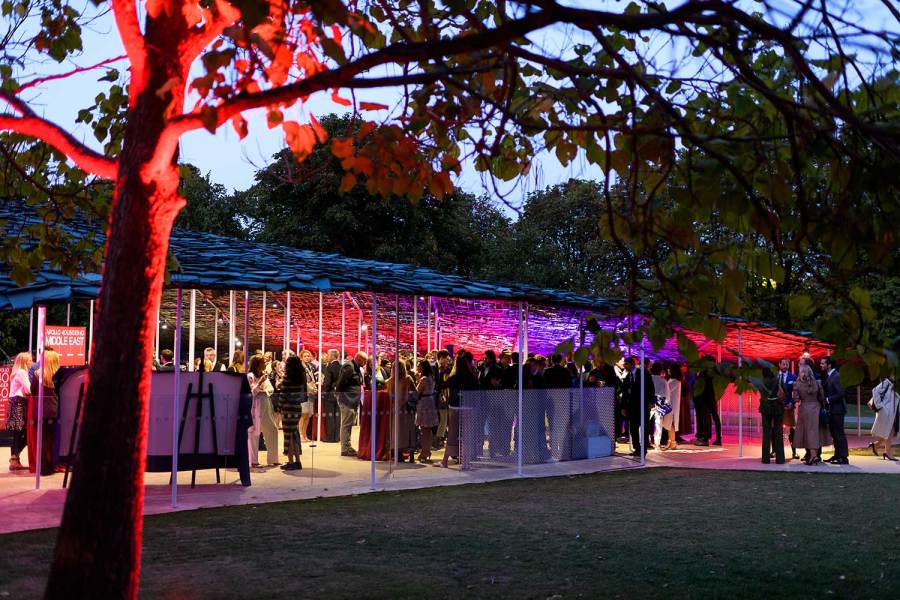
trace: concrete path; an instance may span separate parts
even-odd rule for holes
[[[240,486],[236,470],[222,470],[222,484],[216,484],[214,470],[198,471],[196,488],[190,489],[190,473],[182,472],[179,477],[177,506],[173,507],[167,473],[150,473],[145,476],[145,515],[197,509],[346,495],[452,485],[476,484],[518,478],[515,467],[481,467],[462,471],[457,466],[446,469],[424,464],[376,464],[376,482],[373,490],[370,479],[371,463],[351,458],[339,457],[338,444],[321,444],[316,449],[304,444],[303,470],[288,473],[276,468],[255,469],[252,475],[253,486],[247,488]],[[736,436],[726,436],[724,447],[699,447],[684,443],[677,451],[649,451],[646,463],[647,467],[669,467],[691,469],[715,469],[783,472],[900,474],[900,463],[891,463],[872,456],[851,457],[849,466],[823,465],[808,467],[795,460],[783,465],[761,464],[759,441],[748,432],[745,442],[743,456],[739,455]],[[66,491],[61,488],[63,474],[42,477],[40,490],[36,490],[34,476],[27,473],[11,473],[7,471],[9,448],[0,448],[0,533],[37,529],[58,526],[61,517]],[[619,444],[616,457],[528,466],[523,469],[523,477],[564,476],[625,469],[640,468],[639,461],[626,455],[630,450],[627,444]],[[872,438],[851,438],[851,447],[865,447]]]

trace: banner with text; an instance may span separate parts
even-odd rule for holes
[[[60,355],[60,366],[80,366],[86,364],[85,355],[87,333],[85,327],[46,325],[45,330],[45,347],[52,348]]]

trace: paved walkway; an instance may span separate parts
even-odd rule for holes
[[[376,490],[370,487],[370,462],[339,456],[338,444],[320,444],[318,448],[304,447],[303,471],[286,473],[277,468],[253,470],[251,487],[241,487],[235,470],[222,470],[222,484],[216,484],[214,470],[198,471],[196,488],[189,488],[190,473],[182,472],[179,477],[177,506],[172,507],[168,473],[148,473],[145,479],[145,515],[197,509],[346,495],[440,486],[485,483],[518,477],[515,468],[479,468],[462,471],[457,467],[447,469],[421,464],[402,464],[398,466],[382,463],[376,465]],[[808,467],[795,460],[784,465],[762,464],[759,459],[760,449],[758,440],[749,435],[745,440],[743,456],[739,456],[737,437],[726,436],[724,447],[698,447],[685,443],[676,451],[650,451],[647,457],[647,467],[662,467],[790,472],[900,474],[900,464],[883,461],[872,455],[851,458],[848,466],[823,465]],[[42,478],[42,489],[34,490],[34,476],[26,472],[16,474],[5,471],[10,449],[0,447],[0,533],[54,527],[59,524],[66,492],[62,488],[62,473]],[[625,455],[631,449],[620,443],[618,449],[621,454],[609,458],[525,466],[524,477],[564,476],[634,468],[639,468],[639,461]],[[872,438],[851,438],[851,447],[865,447]]]

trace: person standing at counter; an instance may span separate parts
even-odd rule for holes
[[[27,470],[27,467],[22,466],[19,455],[26,445],[26,417],[31,399],[31,388],[29,380],[29,372],[33,363],[31,352],[21,352],[15,358],[10,380],[9,399],[6,427],[11,433],[11,452],[9,462],[9,471]]]
[[[55,379],[60,367],[59,354],[52,350],[45,350],[41,367],[41,382],[36,371],[33,376],[31,383],[31,397],[34,401],[29,404],[29,418],[31,425],[28,429],[29,436],[27,441],[29,460],[29,471],[34,472],[36,463],[37,439],[37,419],[42,418],[41,449],[41,475],[52,475],[56,469],[55,458],[57,454],[55,449],[58,412],[58,406],[57,383]],[[38,395],[40,387],[43,387],[43,413],[38,416]]]
[[[340,376],[335,387],[341,416],[340,432],[341,456],[354,457],[358,454],[352,447],[350,440],[353,426],[361,400],[363,376],[361,369],[369,361],[365,352],[358,352],[352,361],[348,360],[342,365]]]

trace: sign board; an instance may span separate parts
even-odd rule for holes
[[[45,346],[54,349],[60,356],[60,366],[81,366],[86,364],[85,353],[87,336],[85,327],[66,326],[46,325],[44,342]]]
[[[5,430],[9,404],[8,404],[10,388],[12,365],[0,365],[0,430]]]

